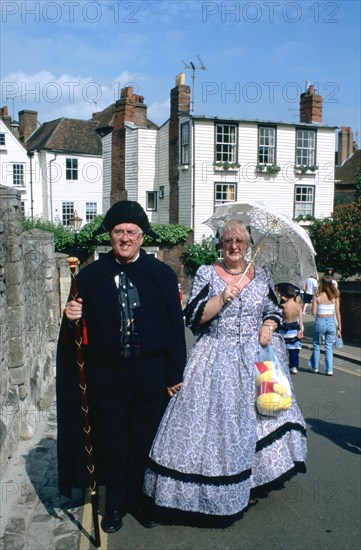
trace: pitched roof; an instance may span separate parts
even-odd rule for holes
[[[361,173],[361,149],[358,149],[346,160],[342,166],[336,166],[335,171],[335,180],[339,180],[338,183],[341,184],[345,184],[356,183],[356,178],[359,173]]]
[[[95,130],[95,124],[91,121],[64,118],[60,118],[43,124],[30,136],[25,145],[28,150],[43,149],[61,151],[69,153],[73,153],[93,155],[102,155],[102,146],[101,141]]]
[[[102,146],[101,139],[96,130],[100,128],[113,127],[114,118],[115,104],[113,103],[102,111],[93,115],[92,119],[86,120],[63,118],[44,123],[30,136],[25,145],[27,150],[37,150],[41,149],[61,151],[75,154],[102,155]],[[159,127],[148,119],[146,128],[156,129]]]

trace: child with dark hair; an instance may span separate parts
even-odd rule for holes
[[[283,312],[283,321],[278,333],[284,337],[284,338],[289,358],[289,366],[291,374],[297,374],[299,365],[299,351],[302,346],[301,339],[303,335],[304,328],[302,318],[302,308],[297,299],[298,295],[296,289],[291,285],[286,288],[286,290],[283,295],[285,301],[280,306]]]

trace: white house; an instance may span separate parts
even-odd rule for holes
[[[334,128],[308,123],[299,124],[275,123],[271,121],[235,119],[227,120],[217,118],[196,116],[182,116],[180,128],[179,202],[179,222],[194,228],[196,241],[204,234],[209,235],[212,231],[202,223],[211,216],[218,205],[228,202],[237,201],[260,200],[293,218],[300,216],[313,216],[318,218],[330,215],[333,209],[334,189]]]
[[[153,223],[181,223],[194,229],[195,241],[213,232],[204,224],[218,205],[232,201],[261,200],[293,218],[310,216],[320,218],[330,215],[333,211],[334,191],[334,170],[335,128],[322,124],[322,99],[311,84],[300,100],[300,123],[295,123],[190,115],[190,88],[184,84],[184,76],[180,75],[176,81],[176,86],[171,92],[171,118],[158,128],[147,119],[144,98],[133,93],[131,86],[122,90],[121,98],[115,105],[115,116],[106,134],[102,128],[97,130],[103,135],[103,157],[107,159],[109,169],[104,174],[103,184],[108,203],[127,197],[141,202]]]
[[[17,189],[21,196],[21,202],[23,211],[27,216],[31,216],[32,212],[35,216],[35,208],[34,210],[35,201],[30,201],[34,194],[32,178],[32,168],[36,161],[33,154],[29,155],[26,148],[21,142],[19,138],[19,123],[12,120],[6,107],[0,108],[0,160],[1,184],[7,186]]]
[[[52,222],[71,226],[75,211],[85,224],[89,222],[97,215],[102,212],[102,189],[103,165],[100,139],[96,133],[94,125],[91,121],[63,118],[43,124],[26,139],[27,150],[36,152],[36,161],[33,167],[33,173],[35,204],[39,206],[41,217]]]

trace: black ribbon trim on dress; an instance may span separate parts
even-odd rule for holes
[[[304,436],[306,437],[306,430],[301,424],[295,423],[287,422],[268,435],[258,441],[256,445],[256,453],[262,450],[276,441],[282,437],[288,432],[292,431],[292,430],[300,432]]]
[[[199,474],[192,474],[180,472],[160,465],[150,459],[148,459],[149,468],[159,475],[170,478],[177,481],[182,481],[182,482],[199,484],[215,486],[228,485],[240,483],[250,478],[252,470],[250,469],[244,471],[238,474],[227,476],[206,476]]]
[[[209,283],[206,284],[196,296],[195,296],[191,302],[189,302],[183,312],[185,316],[187,324],[188,324],[191,317],[196,307],[200,301],[207,297],[209,290]],[[199,322],[203,314],[204,309],[206,304],[206,302],[199,307],[199,309],[196,314],[192,324],[189,328],[193,331],[199,326]]]

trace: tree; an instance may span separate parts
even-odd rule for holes
[[[332,217],[322,219],[318,219],[311,223],[310,228],[310,235],[317,253],[316,260],[319,270],[329,265],[334,267],[335,271],[346,277],[361,273],[361,197],[354,202],[349,204],[336,206]]]

